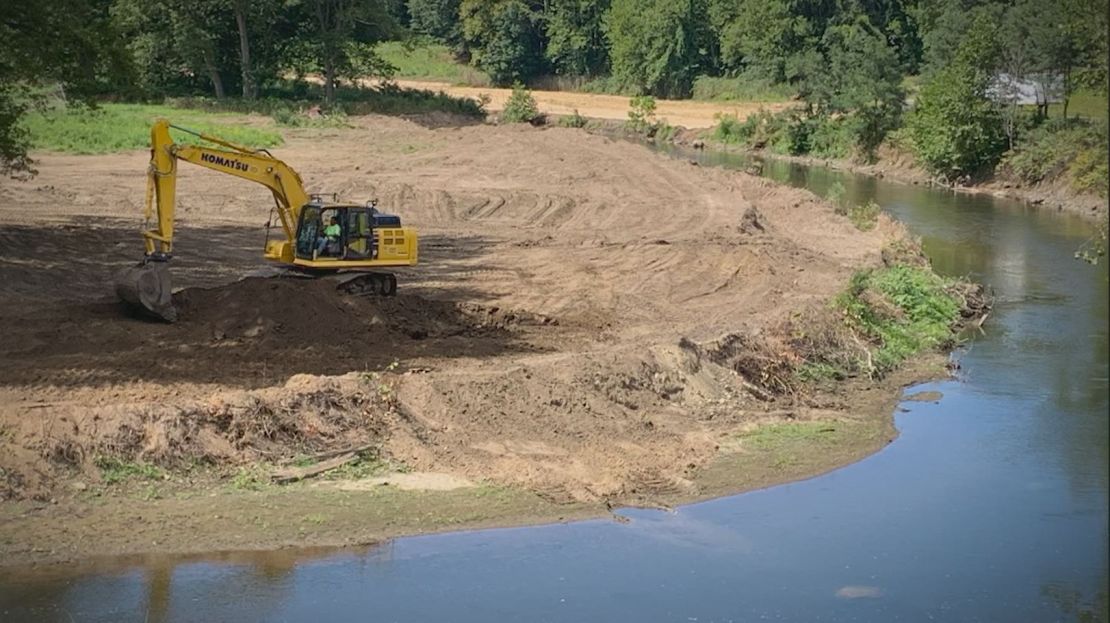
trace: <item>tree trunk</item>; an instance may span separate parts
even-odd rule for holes
[[[1070,78],[1070,68],[1064,72],[1063,81],[1063,103],[1062,116],[1065,121],[1067,118],[1071,89]]]
[[[217,67],[216,68],[211,50],[205,49],[202,53],[204,63],[214,89],[216,98],[221,100],[225,98],[226,94],[222,78]]]
[[[325,69],[325,99],[329,108],[333,107],[335,103],[335,93],[336,65],[333,54],[329,51],[324,53],[326,54],[324,71]]]
[[[245,99],[253,99],[257,94],[257,90],[253,80],[251,66],[249,38],[247,30],[245,4],[242,0],[235,2],[235,13],[240,43],[241,63],[242,85],[242,94]]]

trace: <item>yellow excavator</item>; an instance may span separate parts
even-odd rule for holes
[[[145,252],[142,262],[116,274],[116,292],[122,300],[171,323],[178,317],[173,302],[168,265],[173,255],[177,166],[179,160],[261,184],[271,190],[282,235],[270,239],[268,226],[264,257],[302,276],[316,277],[338,275],[337,286],[343,292],[362,295],[394,295],[398,284],[394,275],[375,269],[416,265],[418,255],[416,230],[402,226],[399,217],[379,212],[374,201],[361,206],[325,201],[321,195],[308,195],[297,172],[265,150],[255,150],[212,136],[176,126],[161,118],[151,128],[151,155],[143,232]],[[170,133],[171,128],[198,137],[203,143],[196,145],[175,143]]]

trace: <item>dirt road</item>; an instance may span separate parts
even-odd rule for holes
[[[693,129],[703,129],[715,126],[719,115],[735,115],[741,120],[761,109],[772,111],[781,111],[792,104],[785,102],[753,102],[737,103],[684,100],[656,100],[656,114],[658,119],[666,121],[672,125]],[[575,112],[587,118],[613,120],[628,120],[629,97],[621,96],[561,91],[532,90],[532,95],[540,112],[552,115],[570,115]],[[402,87],[441,91],[453,96],[470,98],[478,100],[489,97],[488,111],[497,112],[503,110],[512,90],[503,88],[455,86],[449,83],[407,80],[396,80],[397,84]]]
[[[524,488],[553,503],[656,500],[698,495],[697,475],[758,421],[820,419],[851,421],[864,415],[840,411],[837,400],[767,401],[756,380],[736,374],[747,336],[759,336],[838,292],[854,268],[879,262],[882,242],[899,231],[887,221],[863,233],[813,195],[735,172],[708,170],[654,154],[644,147],[568,129],[481,125],[432,129],[394,118],[365,117],[352,129],[292,131],[276,154],[297,169],[313,191],[328,191],[358,202],[372,197],[421,232],[421,266],[401,272],[402,295],[387,301],[341,298],[324,282],[241,278],[265,269],[261,257],[269,199],[266,189],[196,168],[182,167],[178,190],[181,214],[175,269],[183,318],[175,325],[156,325],[125,315],[111,294],[110,273],[140,256],[139,226],[147,154],[140,152],[103,156],[40,155],[40,175],[31,182],[3,181],[0,191],[0,487],[8,497],[49,496],[74,479],[96,483],[103,456],[166,466],[255,464],[367,441],[379,444],[382,458],[415,471],[446,473],[473,481]]]

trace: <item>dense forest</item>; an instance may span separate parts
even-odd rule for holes
[[[988,170],[1032,142],[1090,147],[1090,154],[1071,154],[1082,189],[1105,193],[1105,123],[1068,119],[1071,98],[1078,92],[1107,96],[1107,0],[510,0],[51,0],[7,3],[0,27],[7,44],[0,53],[0,160],[7,169],[26,168],[27,136],[17,121],[45,88],[75,101],[136,100],[189,95],[248,101],[291,95],[299,78],[318,75],[324,104],[335,105],[339,88],[366,77],[390,77],[392,69],[374,50],[379,41],[428,39],[447,45],[457,60],[485,71],[494,85],[527,84],[552,76],[601,84],[611,92],[667,98],[691,97],[696,82],[709,77],[789,92],[799,104],[784,113],[722,120],[716,138],[784,153],[873,159],[882,144],[893,142],[912,150],[922,165],[948,180],[965,179]],[[1010,157],[1007,166],[1035,177],[1052,163]],[[1047,104],[1020,105],[1030,88],[1061,104],[1050,116]]]

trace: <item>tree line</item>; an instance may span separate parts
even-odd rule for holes
[[[1016,106],[999,106],[997,76],[1005,74],[1014,84],[1041,81],[1067,98],[1080,87],[1107,92],[1107,0],[739,0],[52,0],[5,2],[0,25],[6,44],[0,51],[0,162],[20,164],[26,141],[14,120],[28,107],[27,90],[50,83],[71,97],[133,98],[204,94],[252,100],[296,77],[319,75],[327,102],[334,103],[338,85],[370,76],[389,76],[391,68],[373,52],[376,42],[419,35],[445,42],[460,60],[484,70],[496,85],[526,83],[548,75],[605,80],[619,93],[673,98],[689,97],[699,76],[721,77],[786,86],[803,105],[780,123],[794,153],[814,145],[850,143],[856,152],[870,153],[895,129],[906,125],[931,163],[954,172],[969,170],[995,157],[1001,145],[1012,145],[1024,122]],[[922,77],[913,117],[905,119],[905,76]]]

